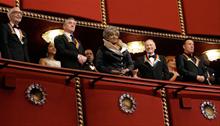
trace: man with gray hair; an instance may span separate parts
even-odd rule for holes
[[[17,7],[13,7],[15,8],[10,9],[8,13],[7,14],[9,21],[9,22],[1,24],[0,29],[0,51],[3,59],[4,58],[15,60],[29,62],[29,58],[27,48],[27,39],[25,34],[19,27],[19,23],[21,22],[22,18],[22,11]]]
[[[67,68],[78,69],[82,69],[82,65],[85,63],[87,58],[82,54],[84,54],[84,50],[82,44],[74,37],[73,32],[75,31],[76,23],[75,19],[73,18],[69,18],[67,19],[66,19],[63,25],[64,34],[60,35],[55,37],[54,42],[55,46],[57,50],[56,57],[57,60],[61,61],[61,66]]]

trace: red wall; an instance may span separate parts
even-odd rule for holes
[[[196,34],[213,35],[220,36],[220,1],[218,0],[184,0],[183,2],[185,21],[187,22],[185,22],[187,33],[188,34]]]
[[[16,5],[16,4],[15,0],[0,0],[0,4],[12,7]]]
[[[120,0],[105,0],[107,19],[107,24],[119,25],[132,26],[137,26],[154,29],[163,30],[170,32],[175,32],[180,34],[181,32],[179,13],[177,0],[171,0],[167,1],[161,0],[138,0],[134,1]],[[201,35],[220,36],[220,7],[219,9],[220,1],[218,0],[184,0],[182,5],[183,7],[183,14],[185,23],[186,33],[188,35]],[[65,0],[65,2],[60,0],[53,0],[51,3],[51,0],[20,0],[20,5],[23,10],[25,10],[43,13],[47,12],[57,14],[62,14],[70,16],[74,16],[82,18],[91,20],[97,22],[102,22],[102,13],[100,0]],[[9,6],[15,6],[15,0],[1,0],[0,3],[1,4]]]

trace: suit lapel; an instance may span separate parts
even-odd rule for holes
[[[63,37],[66,44],[67,45],[77,49],[78,50],[80,46],[80,44],[79,42],[75,37],[73,42],[69,37],[68,37],[64,34],[63,33]]]
[[[12,35],[21,43],[19,44],[25,43],[25,41],[23,41],[24,37],[25,37],[23,33],[20,29],[18,29],[21,36],[21,38],[18,37],[14,29],[10,24],[9,22],[8,25],[8,26],[10,30]]]
[[[148,63],[151,67],[155,67],[156,66],[159,61],[160,63],[160,60],[159,55],[156,55],[156,58],[153,63],[152,63],[146,55],[145,54],[143,58],[144,62]]]
[[[187,60],[188,61],[195,65],[197,68],[199,65],[200,60],[196,57],[194,55],[194,57],[196,60],[196,62],[193,62],[193,60],[185,54],[183,54],[183,57],[184,55]]]

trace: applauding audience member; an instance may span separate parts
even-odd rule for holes
[[[168,80],[173,81],[179,80],[178,81],[182,80],[181,79],[179,73],[177,72],[176,63],[175,56],[166,56],[166,61],[168,68],[168,70],[170,73],[171,78]]]

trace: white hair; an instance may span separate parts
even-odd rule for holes
[[[22,12],[19,7],[14,7],[10,9],[7,13],[8,18],[10,19],[10,16],[12,13],[18,11],[16,12],[21,12],[22,14]]]

